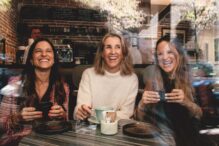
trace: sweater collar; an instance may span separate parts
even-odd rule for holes
[[[119,69],[119,71],[115,73],[111,73],[106,70],[105,69],[105,74],[108,76],[116,76],[120,75],[121,71]]]

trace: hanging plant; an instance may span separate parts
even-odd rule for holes
[[[9,9],[11,5],[11,0],[0,0],[0,11],[5,11]]]
[[[98,9],[102,12],[103,12],[107,13],[108,19],[108,24],[110,29],[117,30],[126,30],[136,28],[138,28],[142,26],[142,22],[145,20],[146,14],[141,10],[139,10],[138,6],[140,2],[139,0],[126,0],[124,3],[124,0],[75,0],[73,1],[79,2],[91,8]]]

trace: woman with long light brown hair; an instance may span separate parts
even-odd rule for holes
[[[186,54],[178,38],[172,39],[168,36],[164,36],[158,40],[156,47],[155,54],[157,65],[151,66],[146,69],[147,73],[147,77],[144,77],[145,81],[145,90],[141,100],[135,113],[135,118],[138,120],[152,123],[161,128],[161,129],[165,127],[174,136],[175,142],[177,146],[185,146],[196,145],[199,143],[198,139],[199,133],[198,135],[197,125],[193,125],[194,121],[198,121],[202,115],[202,110],[195,102],[193,88],[191,82]]]
[[[109,33],[104,36],[102,40],[99,48],[97,52],[95,60],[94,67],[86,69],[83,73],[79,88],[77,100],[77,105],[75,109],[74,118],[77,119],[83,120],[87,118],[91,115],[91,109],[99,106],[103,106],[112,107],[116,111],[118,119],[127,119],[131,117],[133,113],[134,105],[138,87],[138,80],[136,76],[133,71],[132,63],[129,51],[123,39],[119,34]]]

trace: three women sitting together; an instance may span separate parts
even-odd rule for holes
[[[132,60],[127,46],[124,40],[119,34],[109,33],[104,36],[101,42],[100,46],[97,51],[94,66],[85,70],[82,75],[77,98],[77,104],[74,111],[74,120],[83,120],[89,118],[93,108],[100,106],[111,106],[116,112],[118,119],[128,119],[134,115],[135,119],[140,121],[153,123],[157,126],[166,128],[173,132],[176,145],[185,144],[186,138],[193,137],[191,131],[196,130],[192,123],[194,119],[199,119],[202,115],[201,109],[195,102],[193,89],[190,82],[189,70],[187,66],[187,62],[186,55],[181,45],[177,39],[171,40],[167,35],[158,40],[155,51],[155,55],[157,64],[146,68],[147,72],[144,77],[145,81],[145,89],[142,97],[137,107],[135,109],[135,102],[138,90],[138,79],[134,71],[132,64]],[[9,85],[16,85],[16,91],[21,94],[4,95],[3,99],[0,105],[0,137],[0,145],[9,144],[18,144],[21,138],[31,132],[31,128],[23,126],[27,122],[45,118],[44,114],[39,109],[40,105],[45,102],[50,104],[46,119],[51,119],[55,118],[59,119],[68,120],[68,109],[69,87],[62,78],[59,72],[58,62],[58,58],[53,45],[48,39],[40,38],[34,42],[30,48],[25,68],[21,76],[10,78]]]

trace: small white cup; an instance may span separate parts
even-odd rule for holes
[[[116,121],[111,123],[107,122],[104,120],[102,120],[101,123],[100,127],[101,125],[101,133],[107,135],[113,135],[117,133],[118,131],[118,120],[116,120]]]

